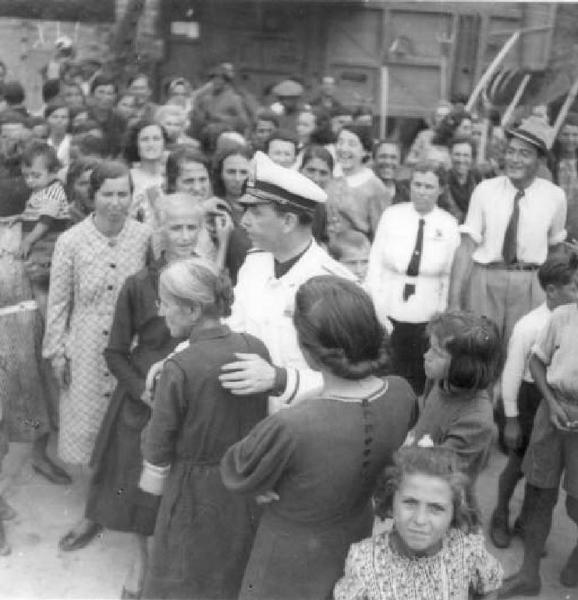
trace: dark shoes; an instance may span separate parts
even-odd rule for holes
[[[520,572],[505,579],[503,584],[498,593],[498,598],[503,599],[511,598],[519,596],[539,596],[541,589],[541,582],[539,578],[532,580],[526,579]]]
[[[15,518],[17,514],[15,510],[8,504],[4,498],[0,494],[0,521],[6,521]]]
[[[576,546],[572,552],[566,564],[562,570],[560,574],[560,581],[562,585],[569,588],[573,588],[578,586],[578,546]]]
[[[70,531],[60,540],[58,545],[60,550],[68,552],[84,548],[103,530],[102,526],[97,523],[91,522],[85,526]]]
[[[511,541],[511,535],[508,524],[508,518],[506,514],[500,513],[494,511],[491,518],[489,531],[490,537],[495,547],[500,548],[509,548]]]
[[[72,483],[71,477],[60,467],[48,459],[48,457],[34,457],[33,459],[32,466],[33,470],[44,477],[52,483],[58,485],[68,485]]]
[[[0,521],[0,556],[6,556],[10,554],[11,553],[11,549],[6,540],[4,528],[2,521]]]

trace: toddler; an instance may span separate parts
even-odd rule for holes
[[[22,222],[22,239],[19,251],[20,258],[26,261],[26,268],[31,284],[32,292],[44,317],[51,259],[57,237],[69,225],[69,207],[63,185],[57,177],[57,173],[61,166],[54,148],[41,140],[32,140],[22,153],[21,166],[25,182],[32,192],[27,201],[25,209],[18,219]]]

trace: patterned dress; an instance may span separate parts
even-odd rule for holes
[[[486,550],[483,534],[468,534],[456,529],[451,529],[444,539],[442,549],[436,555],[420,558],[403,556],[391,547],[389,533],[384,533],[351,546],[346,562],[344,577],[335,585],[334,600],[467,600],[469,592],[481,595],[499,590],[504,573],[499,562]]]
[[[70,360],[71,384],[61,395],[58,454],[65,462],[88,465],[99,428],[110,401],[116,382],[107,367],[103,353],[107,345],[118,294],[126,277],[143,268],[149,246],[150,229],[129,218],[117,238],[109,238],[98,231],[91,216],[63,234],[57,241],[52,265],[46,329],[43,352],[44,356],[51,359],[65,356]]]

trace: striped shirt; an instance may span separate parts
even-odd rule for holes
[[[55,180],[47,186],[41,189],[33,191],[28,200],[24,211],[21,216],[22,221],[39,221],[41,217],[49,217],[56,220],[69,220],[69,206],[64,188],[62,184],[59,180]]]

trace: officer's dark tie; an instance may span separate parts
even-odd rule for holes
[[[513,210],[505,233],[502,251],[505,264],[510,265],[517,261],[517,244],[519,215],[519,203],[524,194],[524,190],[518,190],[515,196]]]
[[[406,273],[407,276],[416,277],[419,273],[420,262],[423,249],[423,240],[425,220],[420,217],[417,236],[415,245]],[[415,292],[415,284],[406,283],[403,292],[403,298],[406,302]]]

